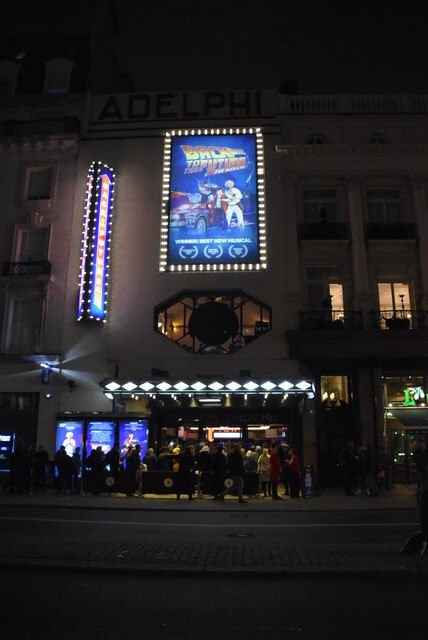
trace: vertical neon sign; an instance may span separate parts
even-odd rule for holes
[[[77,319],[81,320],[83,316],[83,311],[85,287],[86,265],[88,242],[90,219],[90,215],[92,191],[94,174],[94,163],[92,163],[88,175],[87,189],[82,236],[82,252],[80,266],[79,291],[78,310],[78,315]]]
[[[84,215],[82,249],[79,288],[78,321],[82,318],[106,322],[107,302],[110,238],[112,215],[112,204],[114,197],[114,175],[111,168],[98,162],[91,165],[88,177],[87,196]]]

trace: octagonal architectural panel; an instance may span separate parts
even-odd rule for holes
[[[185,290],[155,307],[154,315],[154,329],[179,346],[194,354],[229,354],[239,350],[272,329],[272,308],[240,290],[191,291]]]

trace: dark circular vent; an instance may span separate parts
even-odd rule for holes
[[[205,345],[220,345],[233,336],[237,334],[239,325],[237,317],[231,308],[225,304],[218,302],[210,302],[201,305],[194,311],[189,321],[189,332],[192,337],[196,337]]]

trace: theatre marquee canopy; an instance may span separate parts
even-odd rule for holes
[[[296,394],[304,394],[309,397],[313,397],[314,389],[313,382],[308,380],[270,379],[255,380],[251,379],[242,379],[238,380],[230,378],[226,380],[216,379],[205,380],[191,379],[165,379],[161,380],[123,379],[106,378],[100,384],[107,397],[126,396],[181,395],[196,395],[200,399],[205,396],[212,401],[214,397],[220,397],[226,395],[245,395],[256,394],[260,395],[273,394],[279,395]]]

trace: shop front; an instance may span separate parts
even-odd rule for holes
[[[412,374],[402,376],[384,375],[384,401],[385,405],[384,420],[384,433],[387,450],[391,462],[393,482],[398,483],[416,483],[416,475],[415,453],[421,439],[428,441],[428,402],[426,376],[419,374]]]

